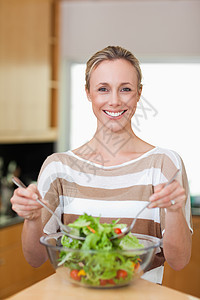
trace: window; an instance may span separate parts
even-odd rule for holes
[[[141,67],[143,75],[143,92],[135,114],[132,120],[132,126],[134,131],[139,137],[152,144],[175,150],[181,155],[185,164],[192,194],[196,195],[200,195],[200,178],[199,174],[200,166],[200,136],[198,131],[200,130],[200,90],[199,86],[200,64],[191,63],[143,63]],[[86,98],[84,86],[85,82],[84,76],[85,68],[85,64],[71,64],[71,113],[70,136],[70,149],[76,148],[91,139],[96,130],[96,120],[93,114],[91,104]]]

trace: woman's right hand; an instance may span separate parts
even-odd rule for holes
[[[32,184],[25,188],[17,188],[14,192],[12,198],[11,197],[12,208],[19,216],[24,218],[28,220],[35,220],[41,217],[41,210],[42,206],[36,200],[37,198],[41,199],[41,196],[36,186],[37,185]]]

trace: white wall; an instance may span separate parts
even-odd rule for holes
[[[108,45],[120,45],[125,47],[132,51],[139,59],[144,61],[161,58],[170,59],[184,57],[184,59],[188,57],[200,57],[200,1],[187,0],[183,1],[179,0],[167,1],[163,0],[155,1],[148,0],[140,1],[123,1],[63,1],[61,7],[61,38],[62,42],[61,49],[61,57],[65,57],[70,60],[84,62],[95,52]]]
[[[141,62],[200,62],[200,1],[188,0],[183,1],[181,0],[133,0],[125,1],[123,0],[119,1],[63,1],[61,7],[61,62],[62,66],[61,85],[61,96],[60,119],[62,123],[60,127],[60,139],[58,145],[58,151],[63,151],[69,147],[69,140],[67,134],[69,132],[70,116],[69,112],[70,108],[70,98],[69,87],[70,79],[67,68],[69,62],[81,62],[85,63],[92,54],[108,45],[119,45],[124,47],[134,53]],[[190,140],[186,141],[191,147],[192,154],[193,148],[200,149],[199,140],[195,137],[199,127],[199,118],[194,116],[195,112],[199,112],[198,103],[200,103],[199,92],[194,95],[189,94],[188,101],[184,104],[188,109],[187,113],[195,118],[188,124],[188,116],[185,117],[188,127],[186,131],[181,130],[181,136],[177,134],[184,144],[186,138],[189,133]],[[170,114],[169,120],[173,124],[177,131],[181,125],[177,123],[176,116],[182,111],[178,108],[173,111],[174,115]],[[192,178],[190,167],[191,163],[180,149],[177,149],[172,146],[171,148],[179,152],[185,162],[190,177]],[[160,96],[164,107],[168,101],[163,99],[166,94],[166,88],[170,89],[166,81],[166,86]],[[173,95],[169,98],[172,102],[177,100],[177,105],[182,99],[178,93],[177,98]],[[159,113],[158,119],[151,121],[159,129]],[[200,166],[200,161],[197,157],[196,162],[199,170]],[[154,106],[154,93],[150,100]],[[184,85],[182,80],[179,88],[183,92],[182,86]],[[189,75],[185,72],[184,74],[186,82]],[[160,137],[156,143],[160,145],[162,140]],[[179,78],[174,78],[175,85]],[[198,83],[194,84],[198,89]],[[198,77],[193,80],[198,80]]]
[[[119,45],[125,47],[135,54],[141,62],[148,62],[157,61],[164,62],[169,61],[173,62],[200,61],[200,0],[147,0],[95,1],[63,1],[61,3],[61,78],[59,117],[59,138],[57,148],[59,152],[69,147],[69,140],[68,136],[70,120],[69,105],[70,93],[69,89],[70,79],[68,64],[73,61],[85,63],[92,54],[108,45]]]

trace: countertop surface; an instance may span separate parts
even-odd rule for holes
[[[21,217],[17,216],[11,217],[13,216],[4,215],[0,215],[0,229],[3,228],[14,225],[20,223],[21,223],[25,220]]]
[[[138,300],[159,299],[166,300],[164,299],[189,300],[200,299],[174,290],[169,288],[152,283],[143,279],[138,279],[131,285],[125,287],[113,289],[96,289],[80,287],[70,283],[62,281],[58,274],[53,274],[47,278],[20,292],[8,298],[14,300],[21,299],[19,300],[27,299],[31,300],[32,299],[43,300],[48,299],[62,299],[75,300],[79,299],[84,300],[100,300],[105,299],[114,300],[122,300],[123,298],[127,300],[131,299]]]

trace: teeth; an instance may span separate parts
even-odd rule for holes
[[[111,115],[109,116],[114,116],[114,117],[122,115],[125,111],[126,110],[124,110],[120,112],[116,112],[116,113],[114,112],[110,112],[105,110],[106,114]]]

